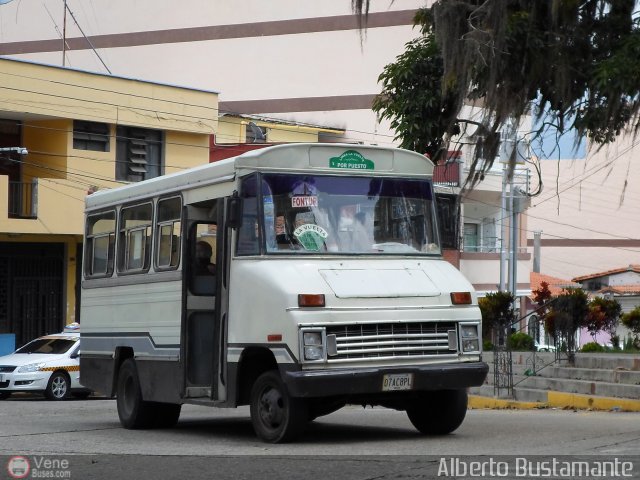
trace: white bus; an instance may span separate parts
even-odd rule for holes
[[[467,387],[482,385],[489,367],[481,359],[481,317],[473,287],[440,253],[432,179],[433,164],[421,154],[398,149],[336,144],[291,144],[255,150],[233,158],[110,190],[100,191],[87,197],[81,304],[81,381],[84,386],[117,398],[118,417],[125,428],[169,427],[177,423],[182,403],[226,407],[248,405],[256,434],[267,443],[293,440],[311,419],[333,412],[346,404],[377,405],[406,411],[412,424],[424,434],[446,434],[456,429],[466,416]]]

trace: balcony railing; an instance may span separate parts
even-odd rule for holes
[[[486,237],[480,242],[474,239],[466,238],[461,238],[462,244],[462,251],[470,253],[501,253],[500,244],[500,239],[497,237]],[[519,254],[525,254],[529,252],[527,246],[517,246],[515,251]],[[509,256],[510,251],[507,245],[506,252]]]
[[[37,218],[37,199],[38,185],[36,180],[30,183],[10,181],[8,187],[8,192],[9,196],[8,203],[8,214],[10,218],[18,218],[33,219]]]
[[[500,253],[500,242],[499,238],[495,237],[485,237],[481,242],[476,238],[462,237],[463,245],[462,252],[483,253]]]
[[[435,166],[433,172],[433,180],[434,184],[442,186],[456,187],[460,186],[460,163],[454,161],[441,164]]]

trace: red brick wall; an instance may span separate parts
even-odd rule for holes
[[[444,259],[450,263],[458,269],[460,268],[460,251],[458,250],[448,249],[444,249],[443,251],[443,255]]]

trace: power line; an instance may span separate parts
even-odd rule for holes
[[[129,92],[125,92],[99,88],[91,86],[83,85],[31,76],[4,72],[0,72],[0,74],[10,76],[27,79],[47,82],[82,89],[138,98],[200,108],[207,110],[212,110],[220,115],[227,114],[231,115],[244,116],[245,114],[228,110],[221,110],[217,107],[213,107],[200,104],[193,104],[172,100],[135,94]],[[384,137],[391,140],[395,139],[395,134],[390,134],[352,129],[348,131],[365,135],[370,135],[377,138]],[[261,115],[257,115],[262,121],[276,123],[280,123],[284,120],[280,118]],[[132,108],[127,106],[123,105],[91,100],[94,103],[125,108]],[[308,124],[301,122],[296,125],[305,127],[318,128],[317,125]],[[12,89],[29,93],[39,93],[43,95],[50,95],[56,97],[56,95],[39,92],[34,92],[26,90]],[[89,101],[83,98],[59,96],[64,98],[81,101]],[[181,88],[191,90],[199,90],[193,88],[172,86],[175,88]],[[186,117],[203,119],[201,117],[193,117],[182,115]],[[159,111],[156,113],[169,113]],[[172,87],[169,84],[164,86]],[[9,89],[9,87],[0,87],[5,88]],[[135,81],[137,79],[129,79]]]
[[[95,48],[89,37],[85,34],[75,16],[65,0],[64,1],[64,5],[65,9],[69,12],[71,16],[79,30],[90,46],[93,51],[100,61],[109,74],[112,73]]]

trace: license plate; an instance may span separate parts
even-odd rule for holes
[[[382,391],[390,391],[407,390],[411,390],[413,386],[413,374],[409,373],[403,374],[385,374],[383,377],[382,387]]]

